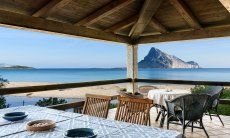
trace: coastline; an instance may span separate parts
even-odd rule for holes
[[[23,96],[41,98],[47,98],[51,97],[62,98],[69,98],[80,99],[84,99],[86,93],[93,94],[107,95],[111,96],[118,95],[120,90],[126,88],[126,83],[121,83],[123,84],[115,84],[96,86],[87,87],[77,88],[65,89],[55,90],[36,92],[25,93],[17,94],[12,94],[12,96]],[[195,86],[191,85],[184,85],[164,84],[155,84],[139,83],[139,86],[150,85],[154,86],[160,89],[178,89],[189,90],[193,87]],[[53,84],[55,83],[43,82],[10,82],[6,87],[6,88],[13,87],[33,86],[38,85],[42,85]]]

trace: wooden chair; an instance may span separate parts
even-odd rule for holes
[[[115,118],[115,120],[121,121],[138,124],[145,125],[150,125],[150,109],[153,105],[153,101],[149,99],[132,98],[126,97],[118,97],[119,102]]]
[[[112,97],[110,96],[100,95],[90,94],[86,94],[86,99],[83,109],[83,114],[86,114],[92,116],[104,118],[107,118],[110,102],[112,99]]]

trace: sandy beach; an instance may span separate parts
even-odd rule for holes
[[[55,90],[48,91],[34,92],[18,94],[14,94],[14,96],[23,96],[34,97],[45,98],[49,97],[66,98],[85,98],[85,94],[88,93],[93,94],[108,95],[112,96],[114,95],[118,95],[120,90],[126,88],[127,83],[122,83],[124,84],[117,84],[105,85],[88,87],[76,88],[67,89]],[[11,82],[5,87],[18,87],[29,86],[44,85],[51,84],[53,83],[35,82]],[[152,86],[154,86],[160,89],[164,88],[165,89],[184,89],[189,91],[192,87],[195,87],[192,85],[175,85],[165,84],[159,85],[161,84],[156,84]],[[148,85],[150,85],[151,84],[139,83],[139,86]]]

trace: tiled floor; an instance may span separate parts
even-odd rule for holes
[[[230,116],[221,116],[222,119],[225,125],[226,126],[222,126],[222,125],[217,117],[212,117],[212,120],[210,120],[209,116],[204,116],[203,121],[203,122],[208,133],[210,137],[211,138],[230,138]],[[188,138],[198,138],[207,137],[202,129],[196,129],[195,127],[193,132],[191,132],[191,128],[187,128],[186,131],[185,136]],[[157,113],[155,108],[152,108],[150,113],[151,115],[151,126],[155,127],[159,127],[159,121],[157,122],[155,122],[156,117]],[[182,127],[178,125],[176,125],[170,124],[170,129],[173,130],[178,130],[176,131],[182,132]],[[111,109],[109,112],[108,118],[109,118],[113,119],[115,117],[116,109]],[[165,129],[166,129],[166,125],[162,128]]]

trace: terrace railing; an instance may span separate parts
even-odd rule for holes
[[[131,78],[126,78],[128,79],[107,80],[97,81],[86,82],[72,83],[54,84],[46,85],[32,86],[20,87],[4,88],[0,88],[0,95],[16,94],[23,93],[36,92],[54,90],[65,89],[72,88],[76,88],[93,86],[106,85],[110,84],[127,83],[131,83],[136,82],[136,83],[140,82],[149,83],[155,83],[174,84],[179,84],[198,85],[205,85],[224,86],[230,86],[230,82],[226,82],[204,81],[198,81],[178,80],[166,80],[146,79],[136,79],[132,80]],[[64,110],[72,108],[74,108],[75,113],[76,112],[78,112],[82,109],[78,107],[83,107],[84,103],[84,101],[79,101],[81,102],[76,102],[61,104],[57,105],[49,106],[49,108]],[[222,104],[226,104],[230,105],[230,99],[221,99],[220,102]]]

